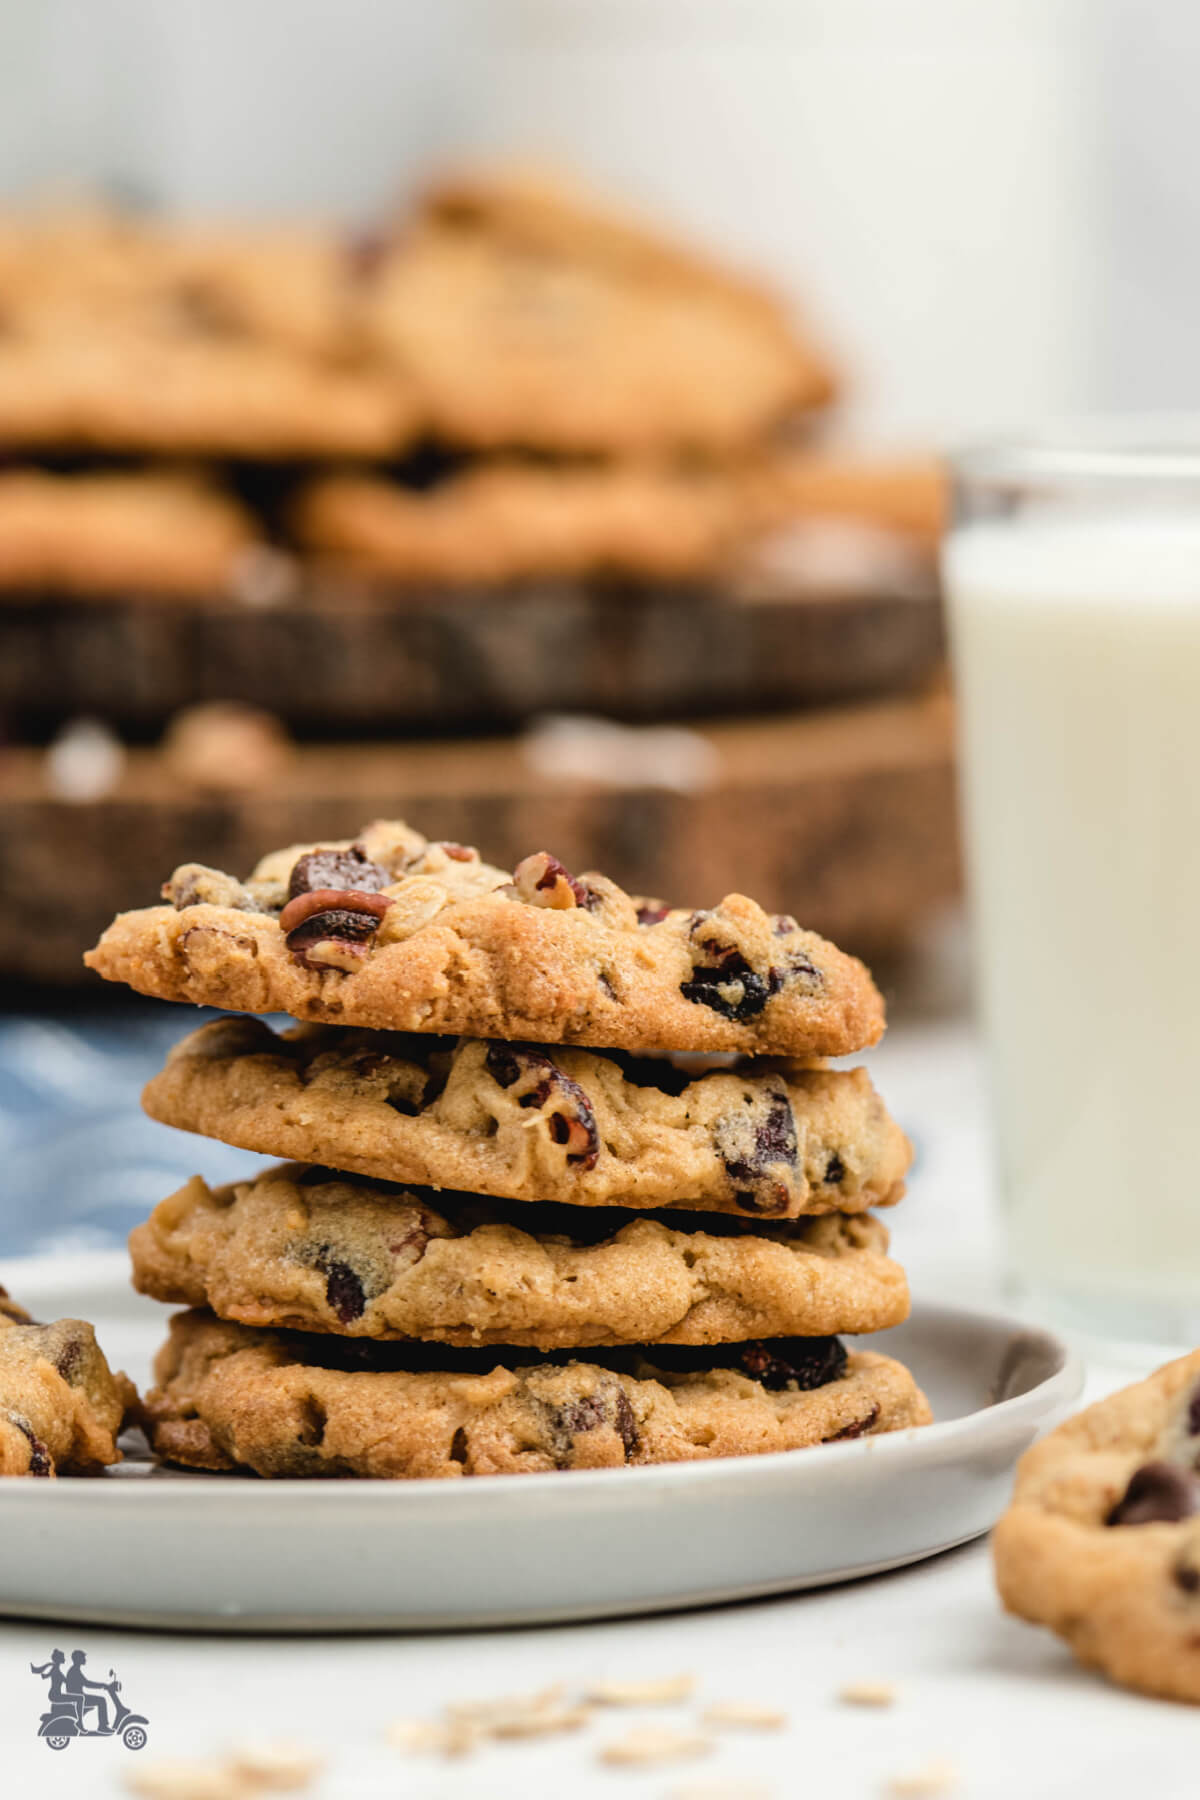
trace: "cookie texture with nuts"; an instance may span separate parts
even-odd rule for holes
[[[712,909],[689,911],[639,903],[600,874],[573,875],[545,851],[527,856],[512,873],[488,866],[471,847],[431,842],[401,823],[379,822],[354,841],[288,848],[264,858],[247,882],[194,863],[177,869],[163,890],[169,904],[119,915],[84,961],[105,977],[157,996],[254,1013],[285,1011],[301,1019],[371,1028],[588,1044],[632,1050],[683,1049],[801,1057],[846,1054],[878,1041],[884,1021],[882,1000],[863,965],[785,915],[770,915],[746,896],[730,895]]]
[[[993,1546],[997,1586],[1007,1609],[1062,1636],[1082,1662],[1098,1668],[1123,1685],[1161,1696],[1200,1703],[1200,1351],[1195,1351],[1074,1416],[1026,1453],[1019,1466],[1012,1504],[995,1529]]]
[[[180,1041],[142,1095],[146,1111],[159,1121],[243,1148],[399,1182],[535,1201],[551,1197],[577,1205],[693,1208],[767,1217],[862,1210],[901,1199],[911,1148],[863,1071],[747,1065],[692,1074],[665,1059],[635,1058],[578,1049],[304,1025],[279,1034],[259,1019],[243,1016],[214,1020]]]
[[[416,1338],[456,1345],[530,1345],[545,1349],[636,1343],[711,1344],[753,1338],[869,1332],[900,1323],[909,1313],[903,1270],[887,1257],[887,1230],[870,1216],[835,1215],[770,1225],[683,1213],[657,1219],[616,1210],[512,1202],[392,1187],[293,1163],[215,1191],[198,1175],[160,1204],[130,1238],[136,1288],[162,1301],[208,1307],[222,1318],[245,1323],[380,1339]]]
[[[588,1353],[586,1360],[540,1359],[530,1350],[456,1350],[434,1345],[388,1345],[256,1330],[195,1311],[177,1315],[155,1365],[156,1385],[144,1404],[147,1427],[159,1455],[192,1468],[250,1470],[262,1476],[461,1477],[688,1461],[782,1450],[920,1425],[929,1421],[929,1406],[907,1370],[889,1358],[866,1352],[846,1353],[836,1338],[774,1340],[705,1350],[657,1348]]]
[[[137,1400],[133,1386],[124,1375],[112,1373],[96,1343],[91,1324],[67,1318],[48,1325],[34,1324],[4,1296],[0,1301],[0,1475],[42,1477],[95,1473],[101,1467],[121,1460],[116,1440],[125,1416]]]

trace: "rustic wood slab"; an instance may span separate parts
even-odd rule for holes
[[[304,746],[270,786],[247,795],[214,795],[180,789],[155,751],[131,752],[116,790],[97,802],[73,803],[51,796],[43,754],[25,747],[0,753],[0,974],[32,981],[87,981],[79,957],[116,911],[156,901],[159,884],[179,862],[196,859],[244,874],[264,850],[291,842],[347,835],[375,816],[405,817],[430,835],[471,843],[502,864],[547,847],[573,869],[598,868],[632,890],[687,904],[709,904],[738,889],[867,955],[896,948],[958,885],[950,705],[943,692],[908,698],[698,729],[717,754],[712,780],[693,792],[679,792],[633,782],[607,787],[554,775],[511,738],[433,743]]]
[[[277,605],[256,607],[227,597],[200,602],[142,596],[113,602],[30,594],[0,599],[0,714],[13,738],[41,732],[79,713],[97,714],[127,728],[156,731],[177,708],[210,699],[244,700],[269,709],[298,728],[392,735],[515,725],[540,712],[569,710],[640,719],[760,712],[912,690],[927,679],[944,651],[941,611],[933,573],[859,590],[773,582],[756,586],[552,580],[494,588],[406,588],[313,570]]]

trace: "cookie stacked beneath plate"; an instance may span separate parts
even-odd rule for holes
[[[737,895],[701,912],[632,899],[600,874],[574,877],[546,852],[527,857],[512,874],[483,863],[476,851],[385,821],[351,841],[270,854],[246,882],[195,864],[177,870],[163,891],[168,904],[120,916],[86,960],[104,976],[152,994],[248,1013],[289,1012],[301,1023],[281,1033],[245,1015],[209,1023],[183,1041],[145,1092],[146,1109],[164,1122],[293,1161],[214,1192],[199,1176],[162,1203],[130,1240],[139,1289],[194,1309],[174,1318],[145,1412],[157,1452],[187,1466],[293,1476],[451,1476],[679,1461],[791,1448],[925,1423],[929,1408],[908,1371],[887,1356],[845,1349],[839,1335],[891,1327],[908,1313],[907,1283],[869,1206],[899,1200],[910,1149],[861,1070],[829,1070],[821,1060],[873,1044],[883,1029],[882,1003],[864,967],[815,935]]]

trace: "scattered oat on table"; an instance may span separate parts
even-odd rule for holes
[[[160,1761],[142,1765],[126,1774],[126,1786],[134,1794],[149,1800],[254,1800],[264,1792],[262,1784],[243,1776],[227,1759]]]
[[[696,1679],[694,1675],[686,1673],[673,1676],[639,1681],[602,1681],[589,1687],[585,1699],[598,1704],[616,1706],[652,1706],[678,1703],[690,1698],[695,1689]]]
[[[693,1732],[683,1732],[661,1727],[652,1726],[633,1729],[624,1738],[616,1740],[603,1747],[599,1753],[600,1760],[608,1764],[624,1766],[643,1766],[689,1760],[708,1754],[714,1747],[713,1738]]]
[[[896,1800],[930,1800],[950,1792],[958,1785],[959,1777],[956,1767],[946,1759],[935,1758],[918,1769],[893,1777],[885,1791]]]
[[[475,1749],[484,1735],[473,1723],[463,1720],[447,1723],[433,1720],[394,1720],[385,1730],[385,1739],[392,1747],[408,1753],[419,1754],[426,1753],[437,1754],[450,1758],[466,1755]]]
[[[692,1783],[670,1790],[666,1800],[771,1800],[772,1790],[760,1784],[743,1782],[736,1780]]]
[[[298,1790],[307,1787],[321,1771],[324,1759],[303,1745],[282,1741],[246,1743],[235,1747],[227,1762],[236,1774],[265,1790],[282,1791]]]
[[[841,1703],[863,1707],[887,1707],[893,1705],[897,1697],[897,1689],[889,1682],[859,1681],[846,1684],[838,1691],[837,1698]]]
[[[557,1684],[528,1696],[506,1697],[492,1701],[456,1702],[445,1708],[449,1722],[468,1725],[481,1735],[499,1739],[523,1738],[574,1730],[583,1725],[590,1715],[590,1709],[585,1705],[567,1703],[563,1684]]]
[[[716,1702],[709,1706],[702,1716],[702,1724],[722,1728],[761,1730],[779,1730],[787,1723],[788,1716],[784,1711],[758,1703],[733,1700]]]

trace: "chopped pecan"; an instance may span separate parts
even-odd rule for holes
[[[542,850],[525,858],[515,867],[513,879],[519,898],[529,904],[558,909],[578,907],[590,909],[594,904],[594,900],[585,884],[573,877],[561,862]]]

